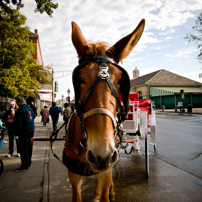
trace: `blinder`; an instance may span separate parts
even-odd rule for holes
[[[79,115],[84,112],[85,103],[86,103],[91,94],[93,90],[101,80],[106,79],[107,82],[115,97],[117,101],[119,110],[118,115],[119,123],[123,122],[124,121],[126,116],[127,116],[128,104],[128,99],[130,88],[130,80],[127,71],[117,64],[116,64],[112,58],[106,56],[100,55],[95,56],[91,55],[86,55],[88,56],[82,56],[79,61],[79,65],[74,69],[72,77],[75,94],[75,108],[77,115]],[[80,99],[80,93],[81,89],[80,88],[80,84],[78,81],[78,74],[80,70],[90,63],[91,62],[84,62],[87,60],[92,60],[97,63],[99,64],[99,68],[102,68],[99,70],[99,74],[97,79],[93,84],[84,97],[82,101]],[[108,63],[110,63],[117,67],[122,73],[122,79],[120,85],[121,95],[123,103],[123,109],[120,103],[120,98],[117,93],[115,88],[110,80],[110,76],[108,72]]]

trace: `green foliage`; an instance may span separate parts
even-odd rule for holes
[[[37,9],[36,7],[35,12],[40,11],[38,12],[43,13],[45,11],[48,15],[52,17],[53,9],[56,9],[58,7],[58,3],[55,3],[55,4],[51,1],[53,0],[35,0],[37,5]]]
[[[200,14],[195,21],[195,23],[192,27],[192,28],[194,32],[195,33],[191,33],[187,34],[188,35],[184,38],[188,40],[188,42],[194,42],[199,45],[198,46],[199,53],[197,57],[198,60],[200,60],[198,61],[202,63],[202,13],[200,13]]]
[[[51,17],[52,17],[53,9],[59,8],[58,7],[58,3],[53,3],[52,0],[35,0],[37,6],[36,7],[35,12],[39,12],[41,13],[45,12]],[[24,7],[24,4],[21,2],[24,0],[1,0],[0,3],[1,8],[7,12],[7,10],[9,10],[8,4],[12,4],[12,5],[16,6],[17,11],[18,10],[23,7]]]
[[[16,10],[10,7],[8,12],[0,9],[0,15],[1,19],[0,24],[0,82],[0,95],[12,97],[22,96],[26,97],[31,96],[38,94],[39,85],[41,80],[43,76],[40,71],[44,71],[44,67],[41,65],[36,65],[36,63],[32,56],[32,54],[36,52],[36,47],[33,43],[29,42],[29,34],[31,33],[29,29],[25,24],[27,18],[21,14]]]
[[[52,86],[52,76],[51,72],[52,68],[50,65],[46,65],[48,66],[45,66],[44,71],[43,70],[39,76],[38,80],[40,80],[40,83],[45,84],[51,84]]]

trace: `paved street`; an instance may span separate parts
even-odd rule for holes
[[[158,148],[156,156],[160,159],[185,171],[193,175],[202,179],[202,120],[202,115],[177,114],[173,113],[168,113],[164,114],[162,113],[157,115],[158,143]]]
[[[202,194],[202,176],[201,172],[202,162],[201,156],[202,150],[202,135],[201,131],[202,125],[202,115],[195,115],[168,113],[159,112],[157,115],[157,154],[154,153],[151,145],[150,148],[150,173],[149,180],[145,180],[145,169],[144,156],[140,155],[127,155],[121,151],[119,160],[114,170],[114,178],[116,197],[116,202],[138,202],[142,201],[155,202],[159,202],[163,201],[168,202],[177,202],[181,201],[186,202],[192,201],[201,202]],[[16,157],[6,158],[8,144],[4,144],[0,149],[0,157],[4,162],[5,168],[0,180],[0,197],[2,202],[26,201],[33,202],[37,201],[64,202],[71,202],[71,187],[68,178],[66,169],[52,154],[50,150],[50,146],[48,142],[34,142],[33,162],[31,167],[28,171],[21,173],[15,173],[14,169],[20,165],[20,160]],[[93,196],[95,184],[95,178],[83,178],[82,194],[83,202],[90,202]],[[35,137],[48,137],[52,128],[51,123],[47,127],[43,127],[38,116],[35,122],[36,128]],[[61,158],[64,141],[54,142],[54,152]],[[64,134],[63,128],[59,135],[61,138]],[[62,118],[61,116],[59,124],[62,124]]]

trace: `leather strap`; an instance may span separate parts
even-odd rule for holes
[[[107,83],[109,86],[109,87],[112,91],[116,99],[118,106],[118,116],[119,122],[123,122],[125,120],[125,116],[124,116],[122,107],[121,103],[120,98],[115,88],[110,79],[106,79]]]
[[[82,100],[81,104],[80,105],[80,109],[77,111],[81,112],[84,112],[84,107],[86,103],[92,92],[97,85],[102,79],[98,77],[98,78],[93,84],[87,92]]]
[[[114,128],[118,127],[117,126],[117,123],[115,118],[112,112],[107,109],[103,108],[95,108],[91,110],[86,112],[85,114],[84,112],[84,119],[85,119],[93,115],[97,114],[101,114],[109,116],[111,118]]]
[[[111,63],[115,63],[115,61],[111,58],[107,56],[100,55],[98,54],[99,55],[94,56],[96,55],[85,55],[80,58],[78,62],[80,65],[83,61],[88,60],[92,60],[97,63],[106,62]]]
[[[121,106],[120,98],[110,79],[108,79],[110,78],[106,79],[106,81],[109,87],[112,91],[112,92],[114,95],[118,105],[118,116],[119,122],[123,122],[125,119],[125,115],[123,113],[122,104]],[[97,85],[102,79],[99,76],[98,78],[93,84],[85,95],[81,102],[80,107],[78,111],[79,112],[84,112],[84,107],[87,101],[94,89]]]

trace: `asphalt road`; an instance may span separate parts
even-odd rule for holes
[[[162,114],[162,113],[157,115],[157,120],[158,146],[156,157],[192,175],[202,179],[202,115],[177,114],[172,113],[168,113]]]

